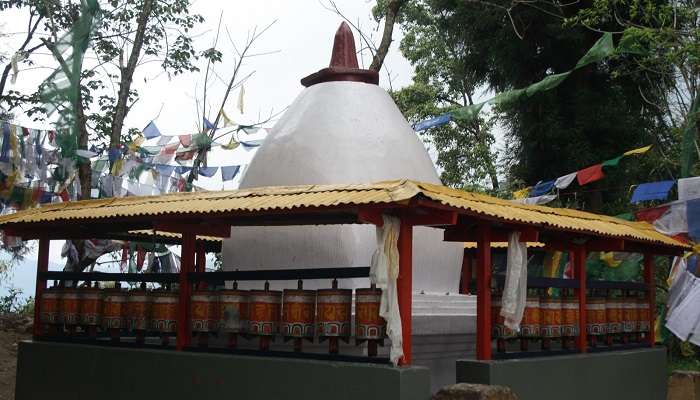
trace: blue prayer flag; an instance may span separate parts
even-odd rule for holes
[[[675,183],[675,180],[670,180],[666,181],[644,183],[637,186],[632,196],[631,203],[635,204],[642,201],[655,200],[662,200],[668,197],[669,192]]]
[[[178,174],[182,175],[191,171],[192,167],[186,166],[177,166],[175,170]]]
[[[414,126],[414,130],[417,132],[437,126],[443,125],[448,123],[451,121],[452,113],[447,113],[427,120],[422,121],[418,123]]]
[[[200,176],[211,177],[215,175],[218,170],[219,167],[200,167],[198,172]]]
[[[700,199],[695,199],[687,201],[686,209],[688,228],[688,235],[693,241],[697,242],[700,237]]]
[[[8,123],[4,121],[2,128],[3,129],[2,146],[0,152],[0,161],[5,162],[9,162],[10,140],[10,127]]]
[[[555,180],[551,180],[551,181],[537,183],[531,190],[529,194],[529,197],[536,197],[544,195],[550,192],[555,184]]]
[[[156,164],[155,167],[156,171],[158,172],[161,177],[167,177],[171,176],[176,167],[176,166],[164,164]]]
[[[110,148],[108,151],[108,158],[110,162],[110,163],[115,161],[121,157],[122,152],[120,149],[116,148]]]
[[[203,119],[203,124],[205,128],[209,130],[214,129],[214,125],[205,117]]]
[[[161,136],[160,132],[153,121],[151,121],[143,130],[143,134],[146,139],[149,139]]]
[[[225,166],[221,167],[222,175],[222,180],[224,181],[228,181],[234,179],[240,169],[240,166],[236,165],[237,166]]]
[[[248,142],[244,142],[243,141],[239,142],[245,147],[249,148],[258,147],[259,147],[261,143]]]

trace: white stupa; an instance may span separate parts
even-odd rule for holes
[[[241,180],[240,188],[284,185],[366,183],[404,178],[439,184],[439,177],[426,149],[386,91],[378,86],[378,73],[374,71],[359,69],[351,30],[344,22],[337,31],[330,66],[301,80],[305,88],[270,132],[257,152]],[[375,228],[370,225],[258,227],[235,227],[223,246],[223,264],[226,269],[260,269],[350,267],[369,266],[372,254],[376,247]],[[446,336],[463,335],[473,332],[474,303],[468,296],[457,296],[463,248],[462,244],[443,242],[443,230],[417,226],[414,230],[413,261],[414,316],[414,360],[420,364],[422,342],[418,336],[428,336],[429,357],[439,357],[440,352],[463,356],[468,348],[466,339],[452,340]],[[339,281],[342,288],[366,287],[369,282],[365,279]],[[329,281],[304,282],[305,289],[329,287]],[[271,282],[271,288],[296,287],[295,282]],[[250,283],[247,288],[260,287],[260,283]],[[434,375],[433,385],[445,383],[443,378],[438,383]],[[430,359],[429,363],[445,361]]]

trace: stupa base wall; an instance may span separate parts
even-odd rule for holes
[[[176,400],[236,398],[241,400],[278,399],[373,399],[427,400],[430,396],[430,375],[428,369],[421,367],[396,368],[389,366],[357,363],[232,355],[161,350],[118,348],[89,345],[26,341],[19,344],[16,390],[16,400],[42,399],[65,400],[96,398],[104,400],[119,400],[162,399]]]
[[[457,362],[457,382],[510,386],[514,390],[520,400],[591,400],[659,400],[666,399],[667,384],[666,357],[665,347],[595,353],[521,359],[484,361],[470,360],[461,360]]]

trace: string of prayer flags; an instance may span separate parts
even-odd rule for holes
[[[143,136],[147,139],[151,139],[156,137],[161,136],[161,134],[159,130],[153,121],[152,121],[142,130]]]
[[[551,195],[544,195],[524,198],[511,200],[513,202],[518,204],[535,205],[541,205],[546,204],[556,199],[557,195],[553,194]]]
[[[577,180],[579,185],[582,186],[592,182],[594,182],[603,178],[604,174],[602,169],[603,165],[601,164],[597,164],[578,171],[577,174]]]
[[[213,177],[216,173],[218,171],[219,167],[199,167],[198,174],[202,176],[209,177]]]
[[[653,182],[647,183],[643,183],[637,186],[634,191],[631,199],[631,203],[634,204],[644,201],[655,200],[663,200],[667,198],[670,191],[675,184],[675,180],[669,180],[665,181]]]
[[[577,174],[578,173],[574,172],[560,177],[555,180],[554,185],[556,188],[561,190],[566,189],[576,178]]]
[[[535,197],[544,195],[551,191],[554,186],[555,181],[551,179],[551,181],[544,182],[540,182],[535,185],[529,193],[530,198],[531,197]]]
[[[236,165],[234,166],[222,166],[221,168],[222,180],[224,181],[228,181],[233,180],[238,173],[240,169],[240,166]]]

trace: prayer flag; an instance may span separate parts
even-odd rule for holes
[[[238,104],[238,108],[241,114],[245,113],[244,112],[244,102],[245,90],[244,85],[241,85],[240,92],[239,90]]]
[[[89,159],[90,158],[97,156],[97,153],[93,152],[89,150],[81,149],[77,149],[76,151],[76,155],[80,157]]]
[[[698,198],[700,198],[700,177],[691,177],[689,178],[682,178],[678,180],[678,200],[688,200]]]
[[[226,145],[221,145],[221,149],[222,148],[226,150],[232,150],[238,147],[240,145],[239,144],[235,139],[235,135],[232,134],[231,138],[228,144]]]
[[[213,129],[215,128],[213,124],[205,117],[203,119],[203,125],[205,129],[206,130],[204,131]]]
[[[191,145],[192,139],[192,135],[179,135],[179,139],[180,143],[183,147],[188,147]]]
[[[526,187],[528,188],[521,189],[517,191],[513,192],[513,198],[516,199],[523,199],[527,197],[531,189],[530,187]]]
[[[241,141],[240,144],[242,144],[244,147],[249,148],[259,147],[261,144],[262,143],[246,142]]]
[[[176,142],[169,145],[164,146],[161,150],[160,154],[163,155],[167,154],[171,155],[175,153],[179,147],[181,142]]]
[[[10,127],[8,123],[4,121],[2,128],[3,129],[2,146],[0,152],[0,162],[9,162],[10,142]]]
[[[687,202],[687,214],[688,232],[688,236],[696,242],[700,239],[700,199],[694,199]]]
[[[634,216],[636,221],[644,221],[650,223],[652,223],[661,217],[665,213],[669,210],[670,206],[661,206],[659,207],[650,208],[639,210],[634,212]]]
[[[149,139],[161,136],[160,132],[153,121],[151,121],[143,130],[143,134],[145,138]]]
[[[555,180],[554,185],[556,188],[562,190],[567,188],[573,181],[576,177],[578,173],[574,172],[560,177]]]
[[[238,173],[240,169],[240,166],[236,165],[234,166],[225,166],[221,167],[222,179],[222,181],[228,181],[233,180]]]
[[[416,132],[428,129],[434,127],[444,125],[450,122],[452,117],[451,113],[446,113],[439,116],[426,120],[420,122],[415,125],[414,129]]]
[[[175,159],[179,161],[184,160],[189,160],[193,159],[195,154],[196,150],[191,150],[189,151],[177,152]]]
[[[213,177],[216,173],[218,171],[219,167],[200,167],[198,171],[198,174],[202,176],[209,177]]]
[[[554,186],[555,181],[551,179],[551,181],[537,183],[532,189],[529,194],[530,197],[535,197],[544,195],[551,191]]]
[[[162,135],[159,139],[157,143],[157,145],[162,146],[168,144],[173,137],[174,136]]]
[[[121,151],[117,148],[110,148],[108,151],[108,158],[110,162],[111,163],[112,163],[121,157]]]
[[[221,114],[224,120],[224,127],[228,127],[236,125],[235,124],[235,122],[229,118],[222,108],[220,111]]]
[[[662,200],[667,198],[669,193],[675,182],[674,180],[666,180],[668,181],[663,181],[639,184],[635,189],[632,196],[631,203],[635,204],[642,201],[655,200]]]
[[[539,205],[546,204],[556,199],[558,195],[543,195],[534,197],[530,197],[519,199],[512,200],[512,202],[519,204],[532,205]]]
[[[652,148],[652,144],[647,146],[643,147],[627,151],[628,152],[623,153],[623,156],[638,155],[643,154],[650,150]]]
[[[602,170],[602,164],[597,164],[592,166],[591,166],[581,170],[577,171],[577,178],[578,184],[582,186],[601,179],[605,176]]]
[[[192,170],[192,167],[186,166],[176,166],[175,171],[177,173],[180,175],[186,174]]]
[[[615,167],[619,165],[619,163],[623,156],[620,156],[615,158],[604,161],[602,164],[603,167]]]

